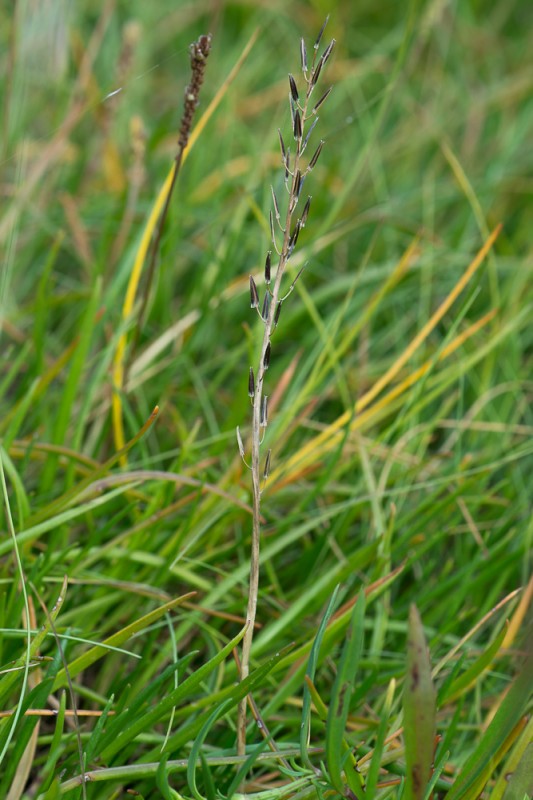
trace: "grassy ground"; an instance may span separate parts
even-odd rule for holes
[[[169,2],[24,2],[1,10],[2,343],[0,428],[4,482],[0,577],[0,797],[25,798],[213,797],[242,792],[261,797],[427,797],[428,759],[434,763],[435,798],[521,798],[532,792],[529,663],[521,667],[531,597],[532,349],[531,194],[532,186],[532,39],[527,2],[471,2],[230,4]],[[270,184],[283,191],[277,128],[290,140],[287,73],[300,74],[299,36],[311,45],[328,10],[337,47],[322,84],[335,84],[314,135],[327,143],[305,190],[314,197],[309,218],[291,262],[291,279],[308,263],[279,321],[268,378],[272,472],[263,495],[262,569],[250,684],[259,724],[249,724],[250,765],[235,757],[237,642],[244,624],[251,530],[249,473],[239,457],[234,428],[249,432],[248,371],[260,348],[260,324],[249,308],[248,275],[260,277],[269,241]],[[214,98],[220,101],[187,154],[170,207],[144,325],[136,325],[147,286],[142,234],[172,164],[189,65],[188,44],[209,30],[214,36],[197,123]],[[136,266],[143,266],[137,290],[132,294]]]

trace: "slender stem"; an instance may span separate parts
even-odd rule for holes
[[[259,584],[260,539],[261,527],[261,471],[260,456],[261,434],[261,413],[265,368],[265,355],[269,346],[274,326],[274,320],[281,291],[281,284],[292,249],[290,242],[292,219],[296,212],[298,187],[296,183],[301,158],[302,134],[296,140],[296,149],[292,171],[292,182],[288,200],[281,251],[271,296],[269,311],[264,323],[264,331],[256,377],[252,417],[252,457],[251,461],[253,504],[253,519],[249,585],[248,589],[247,628],[243,641],[241,668],[241,681],[248,676],[251,651],[256,616]],[[237,755],[244,755],[246,747],[246,710],[247,700],[245,697],[239,705],[237,727]],[[305,103],[300,113],[302,121],[306,120],[307,111],[312,85],[308,80]]]

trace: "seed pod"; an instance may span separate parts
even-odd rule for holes
[[[272,243],[275,248],[276,248],[276,241],[274,225],[274,218],[272,212],[273,211],[269,211],[269,217],[271,236]]]
[[[311,196],[309,196],[305,204],[300,221],[301,228],[305,227],[307,220],[309,212],[311,201]]]
[[[281,311],[282,301],[279,301],[277,305],[274,317],[274,327],[277,327]]]
[[[317,102],[313,108],[311,113],[315,114],[320,107],[325,101],[331,92],[334,86],[330,86],[330,87],[322,96]]]
[[[294,101],[296,103],[298,102],[299,96],[297,86],[294,78],[291,73],[290,75],[289,73],[289,81],[291,94]]]
[[[279,223],[280,218],[280,214],[278,201],[273,186],[271,186],[271,190],[274,208],[276,219]]]
[[[302,180],[302,176],[300,170],[297,170],[294,176],[292,191],[293,196],[298,198],[301,190]]]
[[[319,119],[318,116],[316,116],[307,133],[300,149],[300,152],[302,155],[306,148],[311,135]]]
[[[314,45],[314,50],[318,50],[324,31],[329,20],[329,15],[327,15],[325,20],[320,30]]]
[[[252,309],[258,308],[259,304],[259,297],[256,285],[254,280],[251,274],[249,278],[250,284],[250,303]]]
[[[286,154],[286,150],[283,138],[280,129],[278,129],[278,130],[280,145],[282,156],[283,163],[285,163]]]
[[[269,449],[267,453],[264,470],[263,475],[263,479],[267,479],[270,473],[271,459],[271,449]]]
[[[270,293],[267,291],[264,298],[261,314],[262,319],[265,321],[268,319],[270,308]]]
[[[324,61],[323,57],[321,57],[318,62],[315,68],[311,77],[310,84],[312,90],[318,81],[322,68]]]
[[[250,367],[249,374],[248,393],[250,398],[253,398],[255,394],[255,381],[253,369],[254,368]]]
[[[260,427],[267,427],[268,421],[268,397],[265,395],[263,395],[262,400],[260,414]]]
[[[324,144],[324,140],[321,140],[316,150],[309,163],[308,168],[310,170],[312,170],[316,164],[319,157]]]
[[[269,341],[265,350],[265,352],[263,360],[263,367],[266,371],[268,368],[270,363],[271,351],[271,345],[270,341]]]
[[[298,239],[301,226],[301,222],[302,221],[298,220],[291,235],[289,241],[288,246],[289,254],[293,251]]]
[[[266,258],[265,264],[264,275],[265,283],[268,287],[271,281],[271,251],[268,251]]]
[[[300,113],[298,109],[296,109],[294,114],[293,129],[293,135],[296,140],[301,140],[302,136],[302,125]]]
[[[328,46],[324,52],[322,58],[324,65],[327,61],[331,55],[336,43],[336,40],[333,38]]]

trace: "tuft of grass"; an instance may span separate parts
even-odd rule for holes
[[[417,797],[504,800],[531,794],[531,32],[525,3],[330,3],[328,27],[338,44],[327,75],[334,87],[319,124],[325,144],[313,172],[312,237],[301,236],[283,271],[287,289],[306,265],[284,306],[268,372],[268,404],[258,403],[258,364],[265,362],[243,301],[250,293],[250,264],[264,265],[270,208],[283,219],[276,128],[285,117],[289,72],[300,37],[314,42],[324,9],[293,3],[209,7],[162,1],[156,4],[16,3],[16,10],[0,7],[1,461],[6,483],[0,515],[0,797],[399,799],[413,793],[413,765],[424,763]],[[243,390],[243,365],[254,364],[254,400],[276,450],[262,507],[256,618],[247,677],[240,683],[239,652],[246,626],[254,502],[248,472],[233,441],[250,403]],[[147,255],[172,178],[183,88],[189,83],[188,44],[202,31],[214,32],[195,124],[163,227],[151,286],[147,285]],[[247,695],[255,724],[247,726],[246,753],[238,755],[237,709]],[[423,699],[408,695],[413,665],[423,666],[427,687]],[[413,722],[426,712],[436,713],[431,749]],[[121,341],[126,375],[118,393],[114,376]],[[123,440],[118,443],[112,404],[120,405]],[[255,268],[252,271],[260,311],[264,299]]]

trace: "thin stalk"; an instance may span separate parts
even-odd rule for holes
[[[297,215],[298,201],[304,177],[314,167],[323,144],[320,143],[306,170],[301,169],[302,154],[307,144],[303,129],[308,119],[314,117],[313,112],[308,113],[311,102],[311,96],[320,72],[334,45],[334,39],[315,66],[321,34],[315,44],[313,63],[309,72],[306,67],[303,72],[307,87],[304,102],[300,105],[297,88],[293,76],[289,76],[293,137],[295,141],[295,155],[291,164],[289,151],[285,147],[280,133],[283,167],[290,185],[284,226],[279,228],[283,233],[283,243],[280,251],[276,245],[274,231],[272,244],[279,257],[273,288],[269,289],[270,265],[266,276],[267,291],[270,295],[270,302],[265,307],[269,309],[263,318],[264,329],[259,361],[255,374],[255,384],[252,400],[251,463],[253,503],[253,517],[247,613],[247,629],[243,639],[241,666],[241,681],[248,677],[258,598],[261,521],[261,504],[262,482],[267,478],[270,459],[270,451],[262,474],[260,449],[264,437],[261,414],[265,373],[270,361],[271,340],[279,315],[278,304],[284,301],[294,286],[294,281],[285,297],[281,293],[282,283],[288,262],[293,251],[300,229],[305,223],[309,209],[310,197],[306,203],[302,217],[293,224],[293,220]],[[246,748],[246,697],[239,704],[237,727],[237,753],[243,756]],[[276,215],[280,212],[274,199]]]

